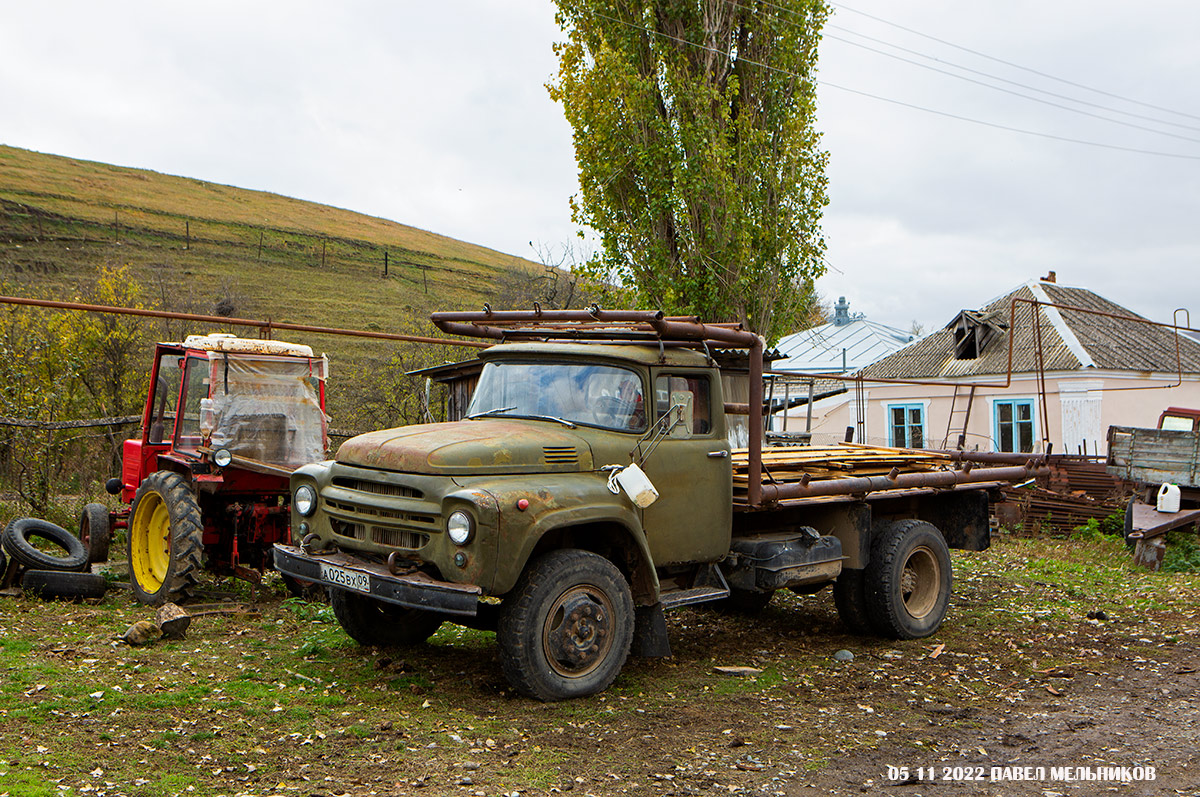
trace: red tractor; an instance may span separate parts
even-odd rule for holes
[[[273,543],[289,541],[289,475],[298,466],[326,458],[328,421],[325,412],[326,357],[314,356],[310,347],[278,341],[241,338],[226,334],[213,334],[157,345],[140,437],[124,441],[122,477],[108,480],[108,492],[121,495],[130,508],[109,518],[97,504],[85,507],[80,536],[107,541],[108,530],[95,527],[100,523],[127,528],[129,572],[134,596],[148,605],[188,599],[196,585],[202,568],[259,582],[263,570],[271,567]]]

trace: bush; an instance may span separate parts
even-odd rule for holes
[[[1167,533],[1166,549],[1160,571],[1175,573],[1193,573],[1200,572],[1200,545],[1195,534],[1189,532],[1171,531]]]

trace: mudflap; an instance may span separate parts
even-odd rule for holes
[[[672,655],[662,602],[649,606],[637,606],[635,610],[635,628],[630,653],[635,656],[647,658],[668,657]]]

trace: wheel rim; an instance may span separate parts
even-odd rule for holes
[[[138,584],[147,592],[153,593],[158,591],[165,581],[170,563],[170,517],[166,504],[157,493],[148,492],[141,497],[131,523],[131,567]]]
[[[941,588],[941,565],[935,553],[928,547],[922,546],[913,550],[905,560],[900,579],[901,597],[909,614],[915,618],[922,619],[932,613],[938,604]]]
[[[601,665],[607,657],[613,646],[612,620],[613,614],[611,601],[605,592],[591,585],[578,585],[564,592],[551,606],[543,626],[542,640],[546,659],[553,670],[562,677],[575,678],[586,676]]]

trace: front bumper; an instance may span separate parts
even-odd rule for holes
[[[311,555],[294,546],[274,544],[274,567],[280,572],[302,580],[365,595],[390,604],[459,616],[476,616],[482,589],[475,585],[439,581],[421,572],[399,575],[392,574],[385,565],[372,562],[347,554],[334,552]],[[369,587],[365,589],[352,589],[323,576],[323,564],[353,576],[364,577]]]

